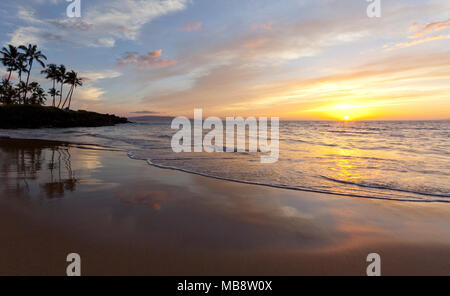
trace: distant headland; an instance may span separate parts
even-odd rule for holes
[[[129,123],[128,119],[108,114],[103,114],[81,110],[78,111],[64,110],[54,107],[50,107],[35,105],[2,105],[0,108],[0,128],[4,129],[27,128],[33,129],[36,128],[58,128],[81,127],[90,127],[111,126],[116,124]]]

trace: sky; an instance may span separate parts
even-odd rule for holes
[[[0,4],[0,41],[2,45],[37,44],[51,63],[63,64],[79,73],[85,84],[73,94],[73,108],[90,110],[126,116],[158,115],[163,116],[192,116],[194,108],[202,108],[204,116],[275,116],[284,119],[315,120],[333,119],[338,120],[421,120],[450,118],[450,1],[436,0],[380,0],[381,16],[370,18],[366,8],[372,3],[362,0],[81,0],[81,18],[68,18],[66,9],[70,2],[63,0],[3,0]],[[39,67],[34,67],[33,78],[49,89],[50,83],[41,76]],[[5,69],[0,67],[0,75],[5,75]]]

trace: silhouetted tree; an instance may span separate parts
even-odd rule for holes
[[[27,104],[27,93],[29,81],[30,76],[33,64],[34,61],[38,62],[44,69],[45,67],[45,63],[41,60],[47,60],[46,56],[41,53],[42,52],[37,49],[37,45],[33,45],[29,44],[28,47],[23,46],[23,45],[19,46],[19,49],[23,50],[25,56],[28,63],[27,78],[26,84],[25,93],[23,98],[24,104]]]
[[[50,64],[46,66],[48,67],[40,72],[43,74],[46,74],[46,78],[52,80],[53,86],[54,91],[56,86],[56,81],[58,77],[58,69],[56,65],[54,64]],[[55,105],[55,101],[56,91],[55,91],[51,94],[53,98],[52,104],[53,108]]]
[[[63,109],[65,105],[68,98],[69,98],[68,108],[70,109],[71,101],[74,90],[77,86],[82,86],[82,79],[78,77],[78,73],[72,70],[66,74],[66,78],[65,83],[66,83],[72,86],[71,87],[69,91],[62,107]]]
[[[3,47],[0,53],[4,56],[0,58],[0,59],[2,63],[7,69],[9,73],[8,77],[6,80],[7,84],[9,82],[11,78],[12,72],[17,70],[17,62],[19,58],[20,54],[17,48],[11,44],[7,46],[9,47]]]
[[[12,85],[8,80],[4,79],[3,79],[0,85],[0,103],[6,104],[10,104],[14,103],[15,91]]]
[[[36,82],[32,82],[29,87],[31,94],[30,98],[30,102],[31,104],[42,105],[46,100],[46,95],[44,89]]]
[[[63,86],[65,82],[66,76],[66,69],[64,65],[60,65],[58,68],[57,81],[61,84],[60,87],[60,99],[57,107],[59,108],[61,103],[62,103],[63,87]]]
[[[46,100],[46,93],[38,83],[30,81],[31,73],[35,62],[39,63],[44,69],[40,73],[46,75],[46,78],[52,81],[53,87],[49,89],[48,94],[53,97],[52,106],[56,107],[56,97],[59,97],[58,108],[62,105],[63,109],[67,102],[70,109],[73,94],[76,87],[82,85],[82,80],[74,70],[67,72],[65,65],[48,64],[46,69],[44,62],[48,58],[38,49],[37,45],[29,44],[27,47],[23,45],[17,47],[10,45],[3,47],[0,53],[0,60],[3,66],[5,66],[8,74],[0,83],[0,103],[7,104],[43,104]],[[65,83],[71,86],[63,104],[63,89]],[[18,82],[15,84],[11,83],[12,75],[13,71],[18,73]],[[23,72],[27,74],[26,82],[22,80]],[[60,91],[56,89],[60,83]],[[29,98],[26,96],[30,94]]]
[[[58,97],[60,93],[57,89],[56,91],[56,88],[51,88],[50,90],[49,88],[48,94],[53,97],[53,106],[55,106],[55,98],[57,95]]]

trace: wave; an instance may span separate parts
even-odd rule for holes
[[[361,187],[369,188],[386,190],[390,190],[400,192],[415,194],[426,196],[441,197],[450,198],[450,194],[442,194],[429,192],[425,192],[410,190],[383,185],[373,184],[366,184],[347,181],[341,180],[336,179],[324,176],[320,176],[323,178],[327,180],[343,184],[354,185]]]
[[[154,162],[149,158],[138,158],[133,152],[129,151],[127,154],[130,159],[139,160],[144,160],[150,165],[158,168],[179,171],[187,173],[201,176],[209,178],[227,181],[244,184],[262,186],[282,189],[316,193],[328,194],[332,195],[350,197],[371,199],[384,200],[407,202],[435,202],[450,203],[450,200],[442,199],[427,199],[411,198],[381,197],[348,193],[342,193],[325,190],[319,190],[310,188],[306,188],[295,186],[283,185],[277,184],[243,180],[237,179],[218,176],[196,171],[178,167],[160,164]]]
[[[357,131],[339,130],[328,130],[325,132],[333,133],[349,135],[356,134],[365,134],[363,135],[372,134],[378,134],[374,132],[361,131]]]

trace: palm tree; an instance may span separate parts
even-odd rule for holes
[[[5,79],[3,79],[0,85],[0,92],[2,96],[0,98],[0,103],[8,104],[12,104],[14,102],[13,97],[14,99],[14,91],[13,87],[10,82]]]
[[[65,83],[69,84],[72,86],[71,87],[62,107],[63,109],[67,101],[68,98],[69,100],[68,107],[70,110],[71,101],[74,89],[78,86],[82,86],[82,79],[80,78],[78,78],[78,73],[72,70],[73,71],[71,71],[67,73]]]
[[[28,66],[27,59],[25,55],[21,53],[19,53],[19,55],[16,61],[16,62],[15,66],[18,72],[19,83],[22,82],[22,73],[27,73],[28,71]],[[18,102],[22,101],[21,100],[20,97],[22,93],[20,92],[16,92],[16,94],[19,98],[18,97]],[[26,87],[21,88],[24,90],[25,88]]]
[[[22,73],[27,73],[28,71],[28,66],[27,62],[26,57],[24,54],[20,54],[16,62],[16,67],[19,74],[19,82],[22,81]]]
[[[30,100],[31,104],[36,104],[41,105],[46,101],[46,97],[45,92],[37,82],[33,82],[29,84],[31,95]]]
[[[28,90],[30,88],[28,87],[27,87],[24,81],[20,81],[16,86],[15,93],[16,95],[17,103],[20,104],[22,103],[22,99],[21,94]]]
[[[56,88],[51,88],[50,90],[49,88],[48,94],[53,97],[53,100],[55,100],[55,97],[60,95],[60,93],[57,89],[56,91]],[[55,104],[53,104],[53,107],[55,107]]]
[[[37,45],[33,45],[29,44],[28,47],[21,45],[19,48],[24,51],[24,53],[28,61],[28,67],[29,65],[27,76],[26,86],[24,97],[24,104],[27,104],[27,99],[26,99],[29,80],[30,75],[32,68],[34,60],[36,60],[44,69],[45,67],[45,63],[41,60],[47,60],[46,56],[42,54],[42,52],[37,49]]]
[[[58,67],[54,64],[49,64],[46,69],[41,71],[41,74],[46,74],[46,77],[47,79],[51,79],[53,83],[53,89],[55,90],[56,85],[55,84],[58,77]],[[52,106],[55,107],[55,100],[56,92],[54,92],[53,96],[52,94],[53,100]]]
[[[12,71],[16,71],[17,70],[16,63],[19,58],[20,54],[16,47],[10,44],[9,46],[8,44],[8,48],[4,47],[2,49],[0,52],[3,56],[0,60],[1,60],[2,64],[6,67],[8,72],[9,72],[8,79],[7,77],[6,82],[7,84],[10,80],[12,73]]]
[[[57,83],[58,81],[61,85],[60,92],[60,99],[57,107],[59,108],[62,101],[63,90],[63,86],[65,82],[66,78],[66,69],[64,65],[60,65],[57,69],[58,73],[57,74]]]

